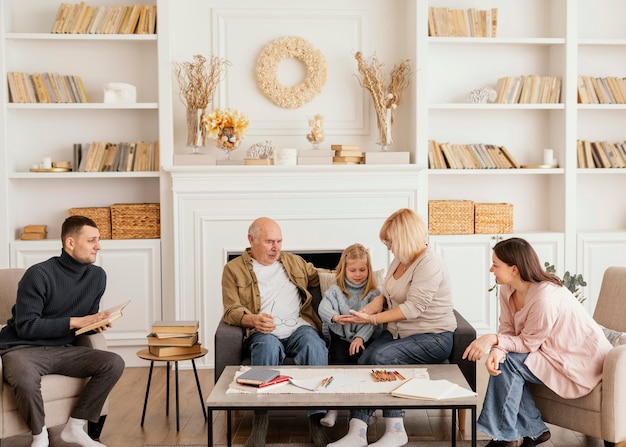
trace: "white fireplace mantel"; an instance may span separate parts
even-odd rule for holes
[[[167,169],[171,176],[172,190],[175,285],[175,311],[177,319],[196,319],[200,321],[202,344],[211,351],[203,360],[206,367],[213,367],[213,336],[222,314],[221,273],[229,252],[239,252],[248,246],[247,231],[251,221],[260,216],[270,216],[281,225],[283,236],[283,251],[339,250],[358,241],[370,248],[374,269],[386,268],[390,260],[387,250],[378,238],[379,229],[386,218],[399,208],[410,208],[422,213],[427,212],[427,199],[423,185],[423,170],[415,165],[333,165],[329,166],[240,166],[174,167]]]

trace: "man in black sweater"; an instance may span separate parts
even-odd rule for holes
[[[17,299],[7,324],[0,332],[0,353],[3,363],[4,379],[8,382],[16,397],[17,406],[33,435],[32,447],[48,447],[49,443],[40,385],[42,376],[52,374],[84,378],[90,377],[72,411],[71,416],[61,433],[61,438],[66,442],[79,444],[84,447],[104,447],[101,443],[91,439],[83,429],[87,421],[97,422],[106,398],[124,370],[124,361],[120,356],[112,352],[72,345],[75,339],[75,331],[107,317],[108,312],[99,312],[100,301],[106,286],[106,274],[102,268],[93,264],[100,249],[100,235],[94,220],[81,216],[71,216],[64,221],[61,232],[62,248],[61,255],[34,265],[27,269],[18,286]],[[106,330],[107,326],[96,329],[98,332]]]

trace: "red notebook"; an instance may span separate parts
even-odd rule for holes
[[[268,382],[257,386],[259,387],[257,388],[263,388],[282,383],[287,381],[292,377],[284,375],[280,375]]]

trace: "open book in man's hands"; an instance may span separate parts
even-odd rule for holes
[[[109,324],[122,316],[122,310],[129,304],[130,300],[129,300],[121,304],[108,309],[105,309],[104,312],[109,312],[110,314],[107,318],[103,319],[84,327],[77,330],[75,335],[79,335],[84,333]]]

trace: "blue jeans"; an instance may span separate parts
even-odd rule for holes
[[[521,437],[536,437],[548,430],[525,382],[542,383],[523,363],[529,353],[507,353],[505,361],[500,364],[501,375],[495,376],[490,376],[481,414],[477,422],[477,429],[497,440],[510,441],[517,440]]]
[[[389,331],[385,331],[365,349],[359,360],[359,365],[395,365],[444,363],[448,358],[452,350],[453,342],[453,332],[422,334],[417,334],[403,338],[394,339]],[[350,417],[359,419],[367,423],[375,410],[370,409],[351,410]],[[383,417],[402,417],[404,411],[400,409],[383,409]]]
[[[249,349],[251,353],[251,365],[277,366],[281,365],[287,356],[292,357],[295,365],[310,365],[323,366],[328,364],[328,351],[324,340],[322,339],[314,328],[308,325],[304,325],[297,328],[291,336],[285,339],[280,339],[271,334],[264,334],[257,332],[252,333],[247,341]],[[306,413],[310,416],[314,414],[325,413],[325,410],[310,410]]]

